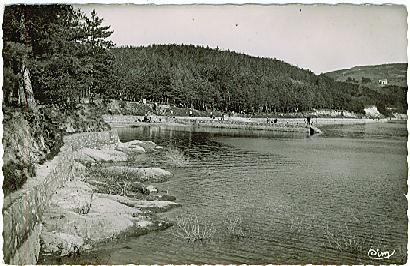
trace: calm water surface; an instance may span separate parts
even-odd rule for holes
[[[118,129],[122,141],[137,139],[153,141],[165,147],[173,146],[183,151],[191,163],[188,167],[179,168],[164,167],[175,174],[171,180],[158,186],[169,190],[183,206],[162,215],[172,220],[179,216],[197,215],[201,221],[213,223],[217,231],[214,240],[203,243],[188,243],[174,236],[173,228],[120,242],[105,249],[97,254],[101,262],[112,264],[217,263],[278,264],[317,263],[404,263],[406,259],[407,231],[407,201],[405,197],[407,190],[407,150],[406,146],[407,132],[405,123],[381,123],[377,124],[322,127],[324,135],[309,137],[303,134],[285,134],[244,131],[230,131],[214,130],[212,134],[184,128],[151,127]],[[223,224],[227,217],[240,217],[244,238],[234,238],[227,236]],[[138,165],[165,167],[164,158],[161,154],[153,156],[142,155]],[[389,260],[379,261],[372,260],[366,255],[370,248],[391,252],[395,249],[395,253]],[[339,250],[336,243],[342,244],[347,242],[352,244],[346,244]]]

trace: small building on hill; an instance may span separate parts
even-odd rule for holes
[[[388,84],[388,83],[387,79],[380,79],[379,81],[378,79],[378,84],[383,86]]]

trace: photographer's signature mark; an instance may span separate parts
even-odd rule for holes
[[[391,253],[388,251],[381,251],[378,249],[371,249],[373,248],[369,249],[368,254],[369,258],[379,260],[385,259],[389,259],[390,257],[394,255],[395,251],[394,249]]]

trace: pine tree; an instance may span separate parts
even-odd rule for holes
[[[25,96],[33,94],[28,89],[31,82],[34,89],[34,95],[39,101],[72,102],[96,92],[103,92],[106,85],[105,79],[110,76],[110,66],[112,59],[109,50],[113,45],[111,41],[106,40],[112,33],[107,26],[101,26],[102,21],[93,10],[89,19],[79,10],[75,10],[71,5],[15,5],[6,7],[5,11],[3,28],[4,32],[5,60],[8,75],[7,79],[8,83],[6,90],[9,98],[6,102],[12,101],[16,87],[14,83],[19,80],[20,88],[18,95],[25,94],[22,98],[28,103],[32,98]],[[19,68],[14,67],[16,63],[20,64]]]

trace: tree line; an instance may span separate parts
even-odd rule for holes
[[[108,39],[112,33],[109,26],[103,26],[103,20],[93,11],[89,16],[69,5],[52,5],[42,6],[15,5],[5,7],[3,28],[4,32],[4,79],[5,105],[11,105],[20,102],[26,86],[24,77],[28,71],[35,99],[41,102],[65,103],[79,101],[82,97],[139,101],[143,99],[203,110],[208,110],[256,112],[281,112],[308,111],[314,108],[324,108],[339,109],[361,112],[366,105],[377,105],[380,110],[388,112],[387,106],[402,110],[407,110],[406,96],[407,88],[391,86],[382,92],[377,92],[362,85],[336,81],[324,75],[316,75],[310,71],[298,68],[278,59],[252,57],[244,54],[190,45],[153,45],[146,47],[117,47]]]

